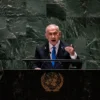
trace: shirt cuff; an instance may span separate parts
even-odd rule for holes
[[[75,52],[76,53],[72,56],[73,55],[70,55],[71,59],[76,59],[77,57],[77,53]]]

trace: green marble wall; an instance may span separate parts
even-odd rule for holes
[[[35,57],[34,56],[34,51],[37,44],[42,44],[45,40],[44,34],[46,25],[50,24],[48,23],[53,23],[58,24],[63,34],[62,35],[62,40],[67,42],[69,43],[73,43],[78,54],[83,61],[83,69],[99,69],[100,67],[100,38],[100,9],[99,4],[100,6],[100,1],[98,0],[4,0],[0,1],[0,68],[9,69],[26,69],[28,68],[25,62],[20,59],[31,58]]]

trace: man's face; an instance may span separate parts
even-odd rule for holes
[[[51,26],[53,27],[49,27],[46,32],[45,35],[49,42],[54,46],[57,44],[61,36],[61,32],[55,27]]]

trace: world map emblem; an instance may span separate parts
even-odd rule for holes
[[[46,90],[44,91],[51,92],[51,91],[55,92],[59,91],[63,85],[64,81],[64,80],[63,76],[59,73],[54,72],[50,72],[48,73],[44,73],[41,77],[41,83],[42,87]]]

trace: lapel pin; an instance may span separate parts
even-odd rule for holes
[[[63,47],[60,48],[63,49]]]
[[[47,47],[43,48],[46,49],[46,48]]]

